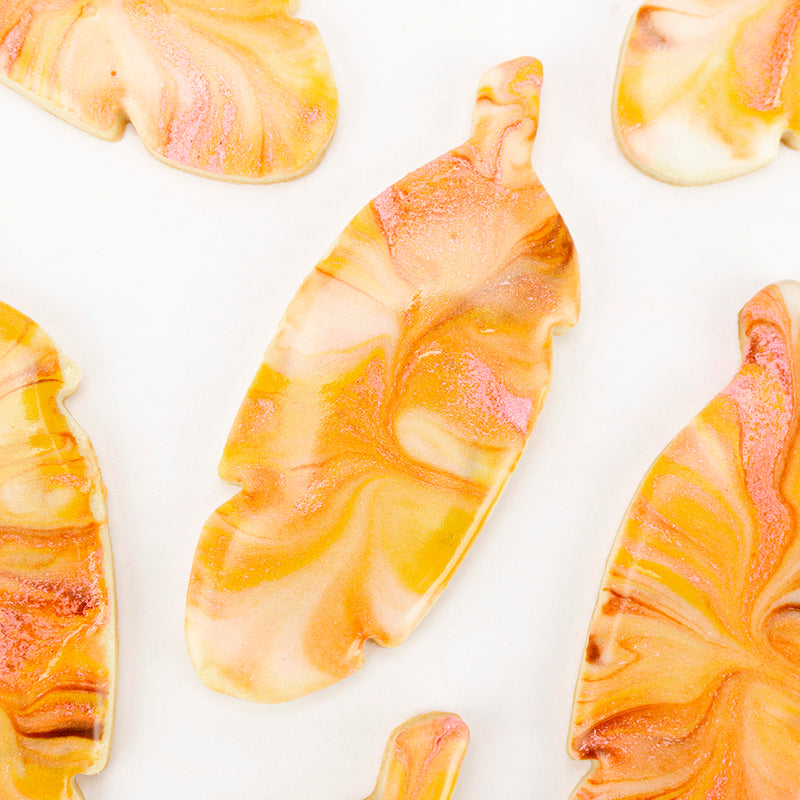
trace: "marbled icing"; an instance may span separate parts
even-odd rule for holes
[[[116,666],[116,635],[111,560],[106,521],[104,488],[92,446],[61,403],[77,387],[78,370],[63,358],[40,327],[10,307],[0,303],[0,796],[5,800],[78,800],[81,796],[73,781],[76,775],[99,772],[106,762],[110,740]]]
[[[610,559],[594,618],[576,695],[570,748],[574,758],[595,759],[596,767],[575,792],[575,800],[636,800],[692,797],[719,800],[781,800],[796,797],[800,783],[800,639],[800,467],[798,387],[800,365],[800,283],[769,286],[746,305],[739,318],[744,363],[730,384],[676,437],[651,468],[627,512]]]
[[[371,202],[352,221],[295,296],[239,412],[221,460],[220,475],[243,489],[208,520],[198,545],[189,587],[186,624],[188,646],[198,673],[211,688],[259,701],[284,701],[331,684],[361,667],[368,638],[390,647],[403,641],[425,615],[461,561],[522,452],[551,381],[551,333],[576,322],[580,281],[573,242],[562,219],[529,164],[538,121],[541,64],[526,57],[488,71],[480,84],[472,134],[467,142],[397,182]]]
[[[672,0],[669,6],[643,5],[632,22],[622,53],[616,93],[615,120],[618,141],[627,157],[638,167],[654,177],[674,184],[702,184],[731,178],[764,166],[776,156],[781,141],[795,148],[800,147],[800,64],[797,47],[800,34],[800,2],[796,0]]]
[[[206,176],[246,182],[268,182],[288,179],[307,172],[318,162],[334,130],[337,108],[337,94],[327,54],[317,29],[309,22],[292,17],[293,0],[228,0],[219,6],[193,0],[1,0],[0,5],[0,80],[76,126],[108,140],[118,139],[129,121],[153,155],[174,166]]]

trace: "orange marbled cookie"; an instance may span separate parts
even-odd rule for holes
[[[770,286],[747,304],[739,316],[743,364],[731,383],[670,444],[651,468],[630,506],[613,549],[592,624],[576,697],[571,734],[571,753],[576,758],[596,760],[595,768],[574,793],[575,800],[664,800],[675,798],[703,798],[717,800],[790,800],[800,792],[800,449],[797,442],[800,429],[800,283]]]
[[[375,792],[366,800],[449,800],[454,790],[460,769],[469,741],[469,729],[459,717],[451,714],[432,713],[413,718],[393,731],[384,753],[383,761]]]
[[[631,24],[621,57],[616,95],[615,120],[618,141],[628,158],[640,169],[661,180],[681,185],[701,184],[728,179],[764,166],[776,156],[781,141],[800,149],[800,5],[799,0],[671,0],[667,6],[643,5]]]
[[[63,406],[63,399],[75,390],[80,376],[75,366],[63,358],[42,329],[8,305],[0,304],[0,796],[5,800],[76,800],[82,796],[73,781],[76,775],[99,772],[105,764],[110,742],[116,667],[116,636],[111,557],[107,531],[104,488],[91,444]]]
[[[514,467],[535,422],[551,380],[551,333],[577,321],[579,279],[573,239],[529,163],[538,123],[542,65],[527,57],[494,68],[480,82],[472,135],[467,142],[397,182],[360,211],[299,290],[287,312],[239,412],[223,454],[219,475],[243,490],[208,519],[196,553],[188,595],[186,630],[192,661],[203,680],[214,689],[255,700],[279,702],[322,688],[360,668],[366,639],[390,646],[403,642],[427,612],[460,563]]]
[[[201,175],[246,182],[270,182],[288,179],[309,171],[319,160],[332,135],[336,119],[337,93],[324,45],[315,25],[291,16],[295,0],[227,0],[216,5],[203,0],[0,0],[0,80],[74,125],[107,140],[118,140],[129,120],[150,152],[166,163]]]

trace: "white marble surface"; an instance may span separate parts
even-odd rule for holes
[[[3,193],[0,227],[0,297],[38,321],[83,369],[84,381],[69,406],[94,442],[107,485],[119,599],[120,675],[115,740],[106,772],[81,781],[87,800],[189,798],[196,800],[357,800],[370,793],[391,727],[416,713],[436,709],[459,712],[471,727],[472,737],[456,800],[567,798],[584,769],[565,754],[573,687],[603,566],[621,516],[646,468],[671,437],[729,380],[739,363],[735,314],[764,284],[800,275],[795,253],[800,154],[785,149],[769,168],[729,183],[694,189],[675,189],[646,178],[626,162],[613,141],[609,110],[618,50],[634,0],[446,1],[303,0],[299,13],[317,22],[326,40],[340,88],[340,124],[326,158],[310,176],[278,186],[234,186],[182,174],[151,159],[132,132],[115,145],[92,139],[4,88],[0,92]],[[466,138],[477,77],[493,64],[523,54],[537,55],[546,65],[542,117],[533,163],[571,228],[582,260],[583,316],[577,327],[555,341],[556,378],[537,429],[509,487],[447,591],[411,639],[394,652],[371,647],[361,673],[321,693],[278,707],[256,706],[212,693],[194,676],[183,641],[184,595],[196,540],[206,515],[232,492],[216,478],[216,465],[234,414],[286,304],[303,278],[358,208],[392,181]]]

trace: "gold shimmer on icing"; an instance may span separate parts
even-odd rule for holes
[[[733,381],[670,444],[651,468],[630,506],[613,549],[592,624],[577,691],[571,733],[571,754],[578,759],[594,759],[597,765],[575,792],[575,800],[632,800],[678,798],[747,800],[797,797],[800,782],[800,536],[800,468],[798,386],[800,371],[800,283],[769,286],[746,305],[739,318],[743,363]]]
[[[467,142],[397,182],[361,210],[297,292],[240,409],[222,457],[220,475],[243,490],[208,519],[196,553],[188,595],[186,630],[192,661],[203,680],[214,689],[259,701],[284,701],[327,686],[360,668],[367,638],[389,647],[401,643],[422,619],[461,561],[523,450],[551,381],[551,333],[577,321],[579,281],[574,242],[529,162],[539,116],[541,63],[527,57],[498,66],[483,77],[478,94],[472,135]]]
[[[413,718],[393,731],[384,753],[383,761],[375,792],[366,800],[449,800],[454,790],[460,769],[469,741],[469,729],[459,717],[451,714],[432,713]]]
[[[776,156],[781,142],[800,149],[800,0],[672,0],[668,6],[643,5],[632,22],[621,56],[616,95],[615,121],[618,140],[627,157],[643,171],[660,180],[681,185],[703,184],[728,179],[764,166]]]
[[[116,666],[116,637],[111,558],[106,521],[104,488],[91,444],[61,403],[78,386],[78,372],[74,365],[64,360],[42,329],[8,305],[0,304],[0,796],[5,800],[78,800],[82,796],[73,781],[76,775],[100,772],[106,762],[110,740]]]
[[[148,149],[165,163],[205,176],[248,182],[286,181],[315,167],[331,137],[336,121],[337,93],[324,45],[315,25],[291,16],[295,0],[228,0],[216,5],[199,0],[1,0],[0,5],[0,80],[74,125],[107,140],[119,140],[129,120]]]

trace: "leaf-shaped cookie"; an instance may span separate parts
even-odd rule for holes
[[[615,123],[618,141],[630,161],[655,178],[677,184],[701,184],[728,179],[761,167],[776,157],[781,141],[800,149],[800,28],[800,4],[795,0],[671,0],[668,6],[644,5],[634,17],[623,49],[616,93]]]
[[[105,764],[110,742],[116,667],[116,635],[111,558],[106,521],[104,488],[91,444],[61,403],[77,386],[79,375],[74,365],[64,359],[41,328],[9,306],[0,303],[0,796],[5,800],[76,800],[82,796],[72,781],[76,775],[99,772]]]
[[[337,95],[326,51],[315,26],[291,16],[296,0],[229,0],[216,4],[203,0],[3,0],[0,4],[0,79],[58,116],[108,141],[118,139],[129,120],[149,150],[165,163],[199,174],[238,181],[265,182],[284,180],[305,173],[317,163],[332,134],[336,119]]]
[[[191,657],[202,679],[214,689],[260,701],[284,701],[331,684],[361,667],[366,639],[395,646],[408,636],[443,589],[477,533],[521,453],[545,397],[551,377],[551,337],[555,326],[572,326],[578,313],[578,271],[572,238],[529,163],[538,120],[541,64],[526,57],[488,71],[480,85],[471,139],[393,185],[359,212],[295,296],[240,410],[223,455],[219,474],[243,490],[210,518],[201,536],[189,586],[186,626]]]
[[[384,753],[383,761],[375,792],[366,800],[449,800],[454,790],[458,775],[469,741],[469,730],[460,718],[451,714],[432,713],[415,717],[393,731]]]
[[[684,429],[655,462],[629,508],[613,550],[592,624],[577,692],[571,736],[571,753],[576,758],[597,760],[597,766],[575,793],[580,800],[648,800],[680,798],[715,800],[774,800],[797,797],[800,789],[800,678],[800,467],[798,385],[800,374],[800,283],[768,287],[747,304],[739,316],[743,363],[733,381]]]

